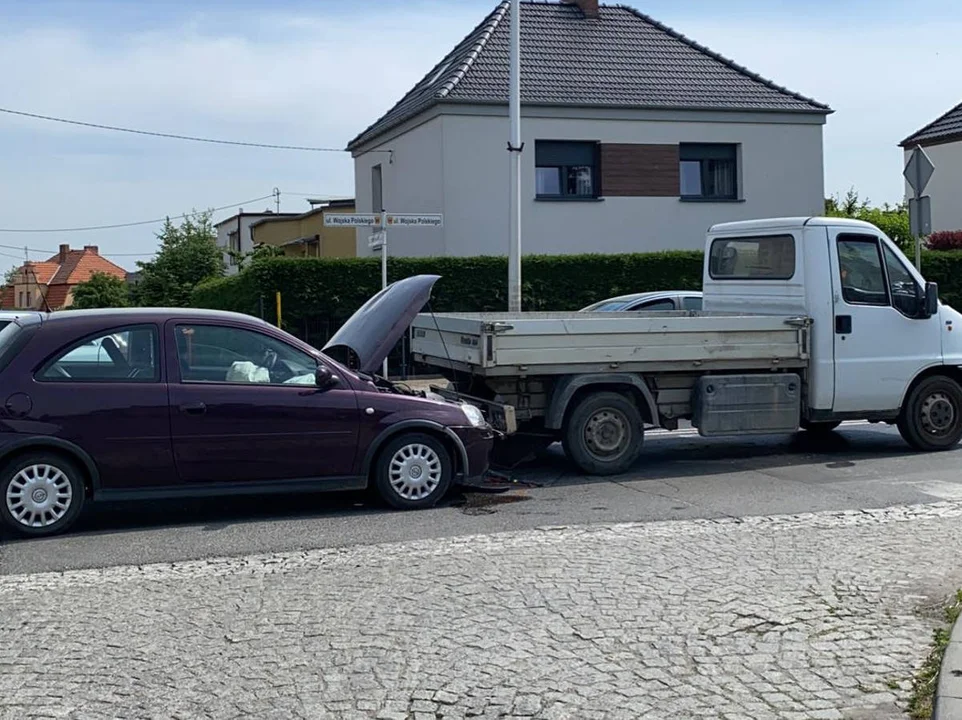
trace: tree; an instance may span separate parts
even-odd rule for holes
[[[230,250],[229,255],[234,258],[238,267],[242,269],[252,263],[275,257],[283,257],[284,253],[283,249],[279,247],[263,243],[258,243],[251,251],[244,253]]]
[[[143,306],[183,307],[189,306],[190,294],[196,285],[205,280],[223,276],[224,270],[222,250],[217,245],[210,212],[193,212],[185,217],[179,226],[174,225],[168,217],[163,228],[157,236],[160,241],[160,249],[155,258],[147,262],[137,262],[142,277],[133,292],[135,304]]]
[[[12,285],[23,280],[23,269],[21,265],[16,267],[13,267],[6,271],[4,278],[4,285]]]
[[[879,207],[872,207],[868,199],[861,199],[853,187],[846,194],[844,198],[835,195],[825,200],[825,215],[835,217],[843,217],[863,220],[876,226],[898,245],[906,253],[914,253],[914,242],[911,236],[907,205],[903,202],[893,206],[886,203]]]
[[[72,309],[82,309],[126,307],[130,304],[130,293],[129,288],[125,280],[105,273],[95,272],[88,281],[78,284],[73,292],[73,298]]]

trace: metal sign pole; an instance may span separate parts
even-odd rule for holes
[[[380,218],[381,246],[380,250],[381,254],[381,270],[382,290],[387,287],[387,215],[386,211],[382,208]],[[388,376],[388,359],[385,357],[382,368],[382,376],[386,379]]]
[[[523,148],[521,139],[520,96],[520,0],[512,0],[510,11],[510,84],[509,95],[510,139],[508,145],[510,160],[510,196],[509,207],[510,225],[508,281],[508,308],[510,312],[520,312],[522,308],[521,255],[521,155]]]

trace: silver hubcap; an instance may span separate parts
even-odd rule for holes
[[[586,425],[584,435],[586,446],[593,456],[607,460],[617,458],[625,452],[628,446],[631,432],[627,418],[621,411],[611,408],[604,408],[591,416]]]
[[[6,494],[7,510],[17,522],[28,527],[40,528],[47,527],[59,521],[66,513],[71,505],[73,489],[66,475],[58,468],[45,464],[36,464],[21,469],[14,477],[8,486]]]
[[[389,467],[389,478],[391,486],[400,497],[407,500],[419,500],[431,495],[440,484],[442,477],[442,463],[437,453],[427,445],[419,444],[410,444],[399,449],[392,458]]]
[[[946,394],[940,392],[929,395],[921,405],[921,417],[923,430],[927,433],[934,435],[945,435],[953,426],[956,419],[956,411],[953,403]]]

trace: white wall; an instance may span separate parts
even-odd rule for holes
[[[217,232],[217,246],[224,248],[223,257],[225,267],[229,276],[235,274],[240,271],[238,265],[231,265],[230,257],[227,251],[229,240],[229,234],[238,230],[238,217],[229,218],[216,226]],[[240,253],[247,253],[253,251],[253,243],[250,228],[252,224],[264,218],[278,216],[274,213],[254,214],[245,214],[240,215]]]
[[[671,249],[702,249],[706,230],[714,223],[765,217],[819,215],[824,207],[822,124],[783,122],[722,122],[544,117],[524,117],[523,124],[523,254],[603,252],[642,252]],[[507,116],[444,114],[380,145],[395,150],[394,165],[385,163],[386,155],[366,153],[355,159],[358,212],[371,211],[371,165],[383,163],[385,204],[390,211],[444,212],[444,229],[392,231],[392,255],[506,255],[508,247],[508,123]],[[616,143],[650,143],[711,142],[741,144],[740,193],[744,202],[683,202],[675,197],[611,197],[595,202],[548,202],[535,200],[535,139],[582,140]],[[358,232],[359,256],[368,255],[367,233]]]
[[[442,159],[442,123],[447,118],[437,117],[374,149],[389,149],[394,152],[368,152],[355,159],[355,193],[357,213],[379,212],[380,208],[372,208],[372,168],[380,163],[382,176],[382,198],[386,211],[394,213],[443,213],[446,190]],[[435,228],[405,228],[390,230],[388,238],[389,254],[401,256],[434,256],[446,254],[444,244],[444,230]],[[368,247],[369,231],[360,227],[357,232],[357,257],[368,257],[373,254]]]
[[[936,168],[923,193],[931,196],[932,230],[962,230],[962,141],[925,147],[925,151]],[[906,198],[914,197],[914,191],[906,184]],[[908,162],[910,150],[904,153],[904,163]]]

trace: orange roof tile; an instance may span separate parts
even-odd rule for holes
[[[60,266],[58,261],[54,260],[39,262],[31,262],[29,266],[29,270],[35,277],[30,277],[29,281],[44,284],[49,283],[56,274]],[[20,266],[21,274],[25,266]]]
[[[42,300],[39,305],[39,309],[44,310],[48,309],[53,310],[62,309],[65,305],[68,297],[73,289],[72,286],[64,284],[55,285],[49,286],[45,294],[45,304]]]
[[[59,268],[50,281],[51,285],[63,284],[74,285],[89,280],[93,274],[98,272],[124,279],[126,278],[126,271],[122,268],[101,256],[95,251],[87,249],[81,250],[68,250],[63,263],[59,263],[61,255],[57,254],[46,262],[59,264]]]

